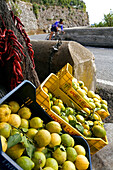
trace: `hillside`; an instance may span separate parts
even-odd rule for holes
[[[52,23],[61,18],[65,19],[64,20],[64,26],[65,28],[72,27],[81,26],[85,26],[89,25],[89,19],[88,14],[85,10],[85,5],[84,8],[83,8],[78,5],[78,7],[73,6],[67,7],[67,5],[60,5],[62,6],[56,5],[43,5],[32,2],[33,3],[21,1],[17,1],[14,3],[12,3],[12,8],[16,15],[18,15],[24,25],[27,32],[32,31],[36,32],[38,30],[45,30],[49,31]],[[36,0],[31,0],[34,1],[38,1]],[[59,2],[61,1],[59,0],[58,0]]]

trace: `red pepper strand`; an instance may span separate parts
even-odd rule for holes
[[[28,47],[28,52],[30,57],[33,64],[33,70],[35,68],[34,57],[33,57],[34,53],[32,49],[32,45],[28,43],[30,43],[30,40],[26,32],[25,32],[25,29],[22,29],[22,25],[24,27],[24,26],[18,17],[15,16],[15,17],[12,18],[15,18],[16,21],[17,21],[17,24],[16,25],[17,28],[20,31],[21,35],[22,35],[26,43],[26,45]],[[13,15],[12,15],[13,16]],[[14,20],[14,19],[13,20]]]

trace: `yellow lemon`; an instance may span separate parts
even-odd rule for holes
[[[44,86],[43,89],[45,93],[48,93],[48,91],[47,87]]]
[[[37,143],[38,147],[44,147],[48,145],[50,143],[51,139],[51,135],[49,131],[44,129],[42,129],[38,131],[34,137],[34,139]]]
[[[17,129],[19,127],[21,123],[21,119],[19,115],[15,114],[11,114],[8,122],[9,124],[15,126]]]
[[[38,131],[37,129],[32,128],[28,129],[28,130],[26,134],[29,138],[34,139],[34,137]]]
[[[10,135],[11,130],[11,126],[7,123],[6,122],[2,122],[1,124],[0,122],[0,135],[5,136],[3,137],[8,138]]]
[[[46,124],[46,129],[51,133],[60,133],[62,130],[61,126],[58,122],[54,121],[51,121]]]
[[[7,148],[7,141],[5,137],[4,136],[0,136],[1,137],[2,149],[3,152],[6,152]]]
[[[18,103],[19,102],[13,101],[11,101],[7,104],[9,104],[11,111],[11,113],[17,113],[20,107]]]
[[[83,155],[77,155],[76,162],[75,160],[75,165],[78,170],[87,170],[89,166],[89,162],[87,158],[88,157],[86,157]]]
[[[21,108],[18,112],[18,113],[21,118],[28,119],[30,118],[32,113],[31,112],[29,108],[24,106],[24,107]]]
[[[18,159],[20,156],[21,158],[21,156],[23,153],[25,149],[25,147],[20,143],[17,144],[7,149],[6,153],[13,159]]]
[[[38,117],[33,117],[30,121],[30,127],[33,128],[37,129],[43,127],[43,123],[42,119],[41,119]]]
[[[85,157],[86,153],[85,148],[81,145],[75,145],[74,148],[76,151],[78,155],[84,155]]]
[[[0,122],[8,122],[8,121],[10,117],[11,111],[8,106],[9,105],[1,105],[0,108]]]
[[[56,133],[52,133],[51,136],[51,140],[49,144],[49,147],[53,148],[58,145],[60,145],[61,141],[61,139],[60,135]]]

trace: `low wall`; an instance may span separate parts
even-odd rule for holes
[[[65,33],[63,36],[63,39],[66,40],[70,40],[75,41],[83,45],[87,46],[108,47],[113,47],[113,27],[98,27],[94,28],[93,26],[93,28],[89,27],[75,27],[77,28],[73,27],[75,28],[66,28],[64,29]]]

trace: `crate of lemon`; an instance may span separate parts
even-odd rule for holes
[[[97,108],[97,113],[101,116],[102,120],[109,116],[109,114],[108,110],[107,101],[103,100],[102,99],[98,94],[95,94],[92,90],[88,91],[87,87],[85,86],[83,81],[79,81],[75,78],[72,75],[72,67],[68,62],[56,75],[58,76],[59,80],[59,85],[60,89],[61,89],[70,97],[82,108],[86,108],[92,109]]]
[[[55,74],[51,73],[45,80],[36,90],[36,99],[37,103],[39,103],[41,107],[43,107],[50,116],[56,121],[60,123],[65,131],[72,135],[76,135],[84,137],[87,141],[90,147],[91,154],[94,154],[108,144],[107,136],[106,135],[106,131],[104,127],[104,123],[102,122],[101,118],[98,113],[94,110],[90,110],[89,108],[83,108],[83,109],[77,104],[67,95],[59,88],[59,80],[57,76]]]
[[[90,148],[85,139],[79,136],[73,136],[68,134],[63,131],[60,124],[52,119],[40,106],[36,101],[36,88],[32,83],[28,81],[24,81],[17,87],[0,100],[0,158],[1,162],[0,165],[0,169],[15,169],[22,170],[20,169],[28,170],[37,169],[50,170],[59,170],[57,169],[68,170],[85,169],[90,170],[92,169],[90,152]]]

